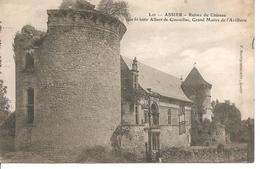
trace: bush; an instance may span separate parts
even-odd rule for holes
[[[95,6],[84,0],[63,0],[59,8],[62,9],[66,9],[81,10],[87,10],[94,9]]]
[[[125,21],[128,22],[130,20],[131,16],[131,15],[129,11],[128,3],[124,1],[105,0],[104,0],[101,0],[98,5],[97,8],[98,10],[102,12],[113,16],[116,17],[123,22]]]

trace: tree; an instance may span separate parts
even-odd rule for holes
[[[105,0],[101,0],[98,5],[96,9],[102,12],[113,16],[118,18],[120,20],[124,22],[125,21],[127,22],[127,24],[131,17],[129,10],[128,3],[124,1]]]
[[[0,123],[7,118],[9,111],[9,101],[7,97],[6,98],[7,88],[8,87],[4,86],[3,81],[1,78],[0,83]],[[0,68],[2,67],[1,60],[1,55],[0,58]],[[1,75],[1,70],[0,73]]]
[[[192,145],[195,146],[208,146],[212,144],[212,134],[214,130],[215,124],[216,123],[209,121],[211,120],[206,119],[202,122],[198,120],[193,121],[192,128],[191,127],[192,137]]]
[[[82,10],[87,10],[94,9],[95,6],[84,0],[63,0],[59,8],[62,9],[67,9]]]
[[[218,121],[225,126],[227,132],[228,134],[229,132],[231,141],[239,141],[239,132],[241,125],[241,112],[234,106],[236,105],[231,105],[227,103],[218,103],[217,105],[216,103],[214,110],[213,109],[214,116],[214,120]]]
[[[17,32],[15,37],[14,39],[13,50],[14,48],[14,52],[18,46],[22,47],[24,49],[30,49],[34,47],[39,46],[41,45],[45,37],[46,33],[38,30],[33,27],[34,26],[28,25],[26,25],[22,27],[21,32]]]

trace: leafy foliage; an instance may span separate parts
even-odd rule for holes
[[[212,142],[211,137],[215,127],[215,123],[210,121],[207,119],[206,119],[202,122],[198,121],[200,120],[193,121],[193,127],[191,128],[192,132],[192,145],[197,146],[202,146],[200,145],[208,146],[213,143]]]
[[[6,115],[9,111],[9,107],[10,107],[8,103],[9,101],[7,97],[6,98],[7,88],[5,85],[4,87],[3,80],[0,80],[0,113],[5,113]]]
[[[21,33],[17,32],[14,41],[14,45],[13,43],[14,50],[16,50],[20,44],[20,48],[22,46],[23,49],[28,49],[32,48],[36,46],[40,46],[43,41],[46,34],[46,33],[43,32],[35,29],[33,26],[29,25],[25,25],[21,30]]]
[[[214,109],[213,111],[214,115],[214,119],[224,125],[225,125],[226,130],[230,135],[230,140],[234,142],[239,141],[239,131],[241,127],[241,112],[234,106],[236,105],[231,105],[227,103],[220,103],[216,104]]]
[[[247,142],[249,138],[247,123],[243,121],[241,121],[241,112],[237,109],[235,105],[232,105],[228,103],[220,103],[217,99],[216,101],[212,101],[212,104],[214,117],[212,122],[206,121],[204,120],[203,122],[197,121],[193,121],[193,126],[192,131],[193,137],[192,144],[195,145],[205,145],[205,143],[210,142],[210,138],[213,130],[214,132],[215,123],[220,123],[224,125],[225,125],[225,127],[226,133],[230,135],[230,140],[233,142]]]
[[[84,0],[63,0],[59,8],[62,9],[67,9],[82,10],[87,10],[92,9],[96,6],[90,4],[90,3]]]
[[[129,11],[128,8],[128,3],[124,1],[105,0],[101,0],[98,5],[96,9],[106,14],[112,15],[113,16],[124,22],[124,21],[128,22],[131,16]],[[94,9],[95,6],[84,0],[63,0],[59,8],[62,9],[82,10],[87,10]]]
[[[4,84],[3,80],[0,80],[0,123],[1,123],[1,120],[5,120],[6,119],[1,119],[2,118],[8,117],[7,116],[9,112],[9,101],[7,97],[6,96],[7,92],[7,88],[8,87],[4,86]],[[1,60],[1,56],[0,59],[0,68],[2,67]],[[1,75],[1,70],[0,73]]]
[[[251,141],[251,139],[254,139],[251,137],[255,137],[253,136],[254,134],[254,121],[252,124],[252,120],[253,121],[255,120],[248,118],[250,119],[244,120],[241,121],[241,125],[240,127],[237,136],[238,134],[237,141],[243,143],[247,143]],[[250,122],[251,121],[251,124]]]
[[[100,11],[104,13],[109,14],[118,18],[119,20],[128,22],[129,21],[131,17],[128,6],[128,3],[124,1],[105,0],[104,0],[101,0],[96,8]]]

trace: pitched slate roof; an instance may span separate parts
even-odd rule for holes
[[[212,85],[206,81],[204,79],[201,75],[197,68],[195,66],[191,71],[186,78],[183,83],[184,86],[201,86],[205,85],[203,86],[208,86],[210,89],[212,86]]]
[[[191,102],[191,100],[187,98],[183,91],[181,87],[181,83],[182,83],[180,79],[176,77],[158,70],[149,66],[146,65],[139,62],[138,63],[137,62],[138,66],[139,73],[138,80],[139,84],[144,90],[149,91],[146,89],[151,88],[152,91],[160,94],[160,95],[182,101]],[[123,57],[122,58],[127,65],[130,70],[132,69],[132,60],[126,57],[121,56]]]

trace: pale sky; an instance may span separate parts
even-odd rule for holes
[[[132,17],[147,17],[149,12],[163,14],[167,12],[202,13],[216,13],[225,14],[230,17],[237,17],[247,19],[247,23],[221,23],[167,22],[132,22],[127,25],[127,31],[121,42],[121,54],[131,58],[136,57],[141,62],[178,77],[186,77],[192,68],[195,62],[204,79],[213,85],[212,92],[212,98],[220,101],[229,100],[235,103],[242,113],[242,118],[254,117],[254,59],[252,45],[254,20],[253,5],[253,0],[148,0],[128,0],[130,10]],[[15,110],[15,67],[13,57],[12,43],[16,32],[20,30],[25,24],[30,24],[40,30],[46,31],[47,27],[47,9],[57,9],[62,0],[0,0],[0,19],[2,22],[3,29],[0,35],[2,41],[1,52],[3,68],[0,78],[4,80],[4,84],[8,87],[8,96],[12,109]],[[243,54],[243,91],[241,95],[239,88],[239,82],[240,74],[239,69],[240,49],[240,45],[244,45]],[[89,0],[92,4],[96,5],[99,0]]]

